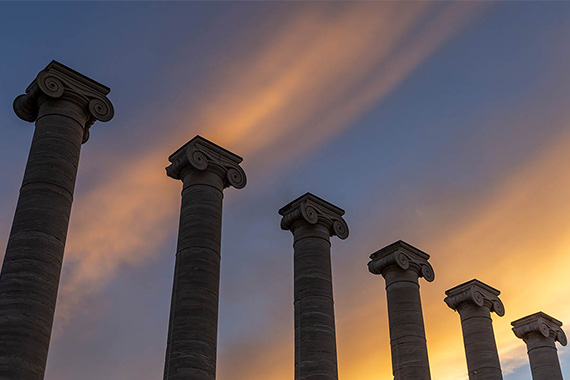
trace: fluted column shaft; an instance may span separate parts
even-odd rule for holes
[[[395,266],[384,272],[386,283],[390,335],[394,378],[398,380],[426,380],[430,379],[430,372],[419,286],[417,273],[413,270],[405,270]]]
[[[295,319],[295,376],[296,380],[338,379],[335,323],[331,265],[330,242],[328,230],[324,225],[306,225],[296,229],[294,235],[294,297]]]
[[[470,380],[500,380],[503,378],[495,340],[490,311],[488,307],[483,306],[481,307],[473,304],[463,303],[458,310],[460,315],[463,334],[466,357]]]
[[[221,225],[222,216],[223,182],[217,174],[210,171],[203,172],[191,171],[183,179],[182,200],[173,290],[171,318],[169,327],[168,356],[165,379],[215,379],[220,267]]]
[[[169,158],[172,163],[167,169],[167,173],[170,177],[182,180],[183,184],[178,240],[164,374],[164,380],[214,380],[216,376],[217,337],[220,271],[220,260],[223,189],[231,185],[240,189],[246,185],[245,173],[239,166],[241,158],[197,135]]]
[[[91,116],[85,99],[73,89],[62,90],[57,97],[40,93],[35,82],[28,88],[28,94],[17,98],[14,107],[19,116],[28,121],[36,121],[34,134],[0,276],[0,379],[27,380],[42,380],[44,376],[56,303],[61,270],[81,147],[86,138]],[[43,72],[64,71],[69,70],[59,63],[52,63]],[[106,120],[112,118],[112,108],[108,108]],[[34,94],[30,94],[32,86]]]

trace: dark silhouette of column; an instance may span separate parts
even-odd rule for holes
[[[240,189],[246,185],[246,176],[240,165],[242,158],[199,136],[196,136],[170,156],[169,160],[172,164],[166,168],[167,175],[172,178],[182,180],[183,184],[178,241],[164,375],[164,379],[173,380],[215,380],[216,362],[221,238],[223,189],[230,186]]]
[[[512,322],[513,331],[518,338],[523,339],[527,346],[528,353],[533,380],[561,380],[563,379],[556,347],[555,342],[557,341],[565,347],[567,343],[567,339],[565,334],[561,327],[563,323],[542,312],[539,312]]]
[[[469,380],[502,380],[502,374],[492,324],[491,311],[502,317],[505,312],[503,304],[499,298],[499,291],[475,279],[445,291],[447,296],[444,300],[449,307],[460,314],[469,376]]]
[[[97,120],[108,121],[113,117],[113,106],[105,96],[110,92],[108,88],[53,60],[26,89],[26,94],[18,96],[14,102],[14,111],[23,121],[35,122],[35,129],[0,277],[0,379],[29,380],[43,379],[49,346],[60,276],[81,146],[88,139],[90,126]]]
[[[368,264],[369,271],[374,274],[380,274],[384,277],[386,284],[393,371],[394,379],[399,380],[430,380],[430,373],[418,278],[423,277],[430,282],[434,280],[435,274],[428,261],[430,255],[400,240],[381,249],[370,256],[371,260]]]
[[[294,237],[294,290],[295,336],[295,380],[338,380],[336,343],[330,248],[330,236],[335,235],[342,239],[348,238],[348,226],[342,217],[343,210],[307,192],[278,211],[282,217],[281,228],[292,232]]]

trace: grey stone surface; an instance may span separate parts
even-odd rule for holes
[[[281,223],[282,229],[291,231],[294,237],[294,298],[295,342],[295,380],[327,380],[338,379],[335,323],[331,268],[330,237],[335,235],[342,239],[348,238],[348,226],[342,217],[343,210],[311,194],[307,193],[280,209],[279,214],[283,216]]]
[[[447,296],[444,301],[452,309],[458,311],[461,321],[468,369],[469,379],[474,380],[502,380],[502,375],[490,313],[494,311],[498,316],[503,316],[505,312],[503,304],[499,298],[501,292],[475,279],[445,291]]]
[[[428,261],[428,254],[400,240],[387,246],[372,254],[368,267],[370,272],[384,277],[386,284],[393,371],[394,379],[399,380],[430,380],[430,372],[421,302],[418,278],[422,277],[431,282],[435,277],[433,269]]]
[[[197,135],[168,158],[172,164],[166,168],[168,176],[183,181],[182,200],[178,240],[164,374],[164,379],[173,380],[189,379],[196,380],[214,380],[216,375],[217,330],[218,318],[222,209],[223,189],[230,186],[240,189],[246,185],[246,175],[239,165],[242,159],[236,155]]]
[[[90,125],[96,120],[107,121],[113,117],[113,108],[106,96],[109,92],[108,88],[53,60],[27,88],[26,94],[18,96],[14,102],[14,109],[17,115],[25,121],[36,122],[35,129],[0,277],[0,379],[21,380],[34,380],[43,379],[47,357],[62,263],[81,145],[88,138]]]
[[[513,331],[517,337],[522,339],[526,343],[533,380],[561,380],[563,379],[555,343],[557,341],[564,346],[567,344],[567,339],[565,334],[561,327],[563,323],[542,312],[538,312],[512,322]]]

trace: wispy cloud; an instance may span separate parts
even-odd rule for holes
[[[452,4],[437,9],[429,2],[409,4],[358,4],[333,13],[317,8],[293,18],[282,28],[280,34],[267,40],[267,45],[233,69],[234,77],[225,78],[227,84],[212,101],[205,102],[205,111],[201,126],[203,133],[224,145],[235,146],[237,151],[245,152],[251,160],[264,160],[266,164],[277,165],[293,161],[292,157],[304,154],[330,141],[391,92],[423,62],[441,46],[472,20],[485,7],[474,4]]]
[[[65,271],[59,299],[57,324],[59,333],[68,319],[82,308],[85,297],[102,290],[114,277],[119,267],[145,265],[155,259],[157,250],[176,229],[179,195],[176,185],[164,176],[165,157],[188,138],[188,131],[198,129],[202,135],[246,157],[250,177],[267,173],[298,158],[332,139],[392,91],[424,61],[472,19],[481,6],[472,3],[434,4],[359,3],[344,5],[342,10],[329,11],[326,7],[312,6],[284,21],[274,34],[269,34],[252,55],[237,56],[224,69],[212,74],[213,82],[199,105],[190,105],[189,112],[170,117],[173,129],[165,132],[163,138],[150,146],[130,147],[129,160],[114,162],[104,180],[76,197],[65,260]],[[280,375],[267,373],[267,378],[278,379]]]

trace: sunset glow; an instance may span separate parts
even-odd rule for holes
[[[570,261],[570,98],[569,3],[394,2],[191,3],[181,2],[42,3],[1,3],[2,34],[2,90],[0,96],[0,170],[0,253],[5,250],[33,129],[15,116],[10,104],[52,58],[108,85],[117,116],[107,124],[95,123],[82,152],[46,375],[46,380],[155,379],[162,377],[179,214],[181,183],[165,176],[167,157],[197,133],[243,157],[248,183],[244,190],[225,190],[222,244],[222,267],[217,376],[220,380],[292,380],[294,369],[292,236],[280,230],[278,209],[308,190],[343,208],[352,235],[346,240],[333,239],[332,248],[339,377],[345,380],[392,380],[384,279],[367,272],[368,254],[401,238],[430,254],[437,279],[420,283],[432,378],[438,380],[468,379],[459,316],[444,304],[445,290],[475,277],[500,290],[507,315],[492,318],[505,380],[531,380],[525,344],[511,332],[511,321],[542,310],[570,326],[570,283],[566,279]],[[558,347],[563,372],[570,376],[570,349]]]

